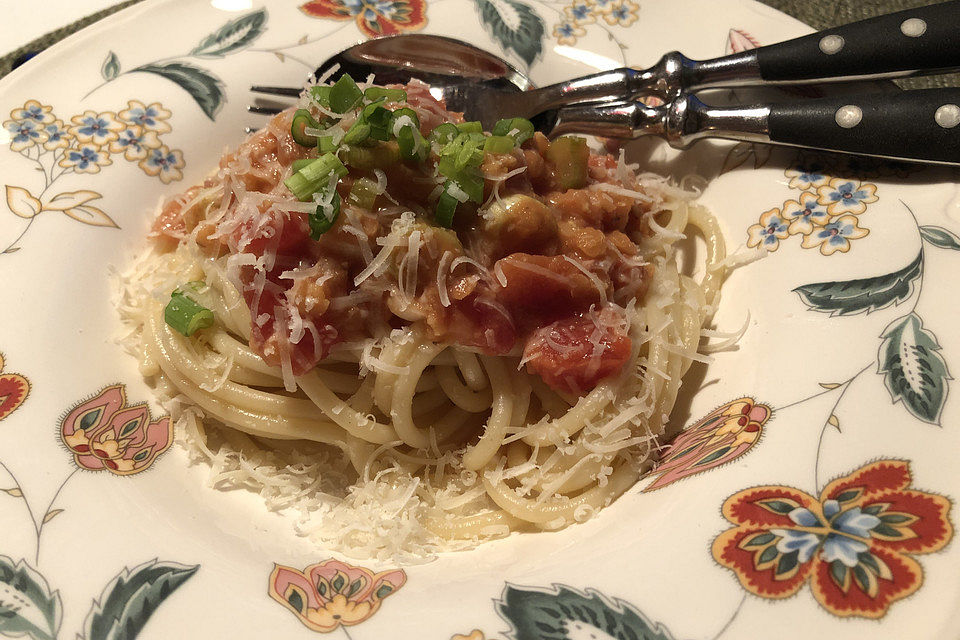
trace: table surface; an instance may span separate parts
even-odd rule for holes
[[[4,20],[0,21],[0,53],[8,52],[0,58],[0,77],[8,73],[25,54],[38,52],[82,28],[118,10],[142,0],[129,0],[118,3],[113,0],[43,0],[43,11],[39,11],[33,2],[4,2]],[[818,30],[875,16],[933,3],[929,0],[759,0],[764,3],[794,17]],[[905,88],[912,88],[960,85],[960,74],[907,79],[896,81]]]

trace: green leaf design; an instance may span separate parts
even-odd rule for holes
[[[924,422],[939,424],[941,412],[946,400],[948,391],[947,380],[951,379],[946,363],[939,352],[941,348],[934,334],[924,328],[920,316],[913,312],[890,323],[881,335],[883,340],[878,351],[878,373],[885,374],[884,381],[894,403],[902,401],[910,413]]]
[[[165,78],[175,83],[190,94],[207,117],[213,120],[224,102],[223,84],[221,80],[205,70],[187,63],[177,62],[162,64],[149,64],[134,68],[130,72],[139,72],[152,73]]]
[[[58,591],[51,591],[45,579],[22,560],[16,563],[8,556],[0,556],[0,636],[13,637],[21,637],[26,636],[35,640],[53,640],[57,635],[60,627],[62,614],[61,599]]]
[[[863,279],[815,283],[796,287],[793,291],[798,293],[805,304],[812,310],[837,315],[853,315],[863,312],[870,313],[887,307],[894,303],[898,304],[912,296],[915,281],[923,274],[923,254],[922,249],[917,257],[905,267],[892,273]]]
[[[110,51],[104,61],[101,68],[101,73],[104,80],[109,81],[113,80],[120,74],[120,64],[117,55],[112,51]]]
[[[542,42],[545,30],[543,19],[528,5],[517,0],[475,0],[481,21],[488,32],[505,50],[515,52],[528,67],[542,54]]]
[[[596,631],[603,632],[604,636],[621,640],[673,640],[671,633],[661,624],[652,622],[627,602],[617,599],[609,599],[593,589],[582,592],[564,585],[556,584],[552,588],[535,588],[521,587],[507,584],[500,600],[496,601],[497,613],[512,626],[506,635],[514,640],[565,640],[570,638],[600,636]]]
[[[189,55],[206,58],[219,58],[242,49],[251,44],[263,33],[267,18],[267,9],[261,9],[239,17],[224,24],[216,31],[208,35],[191,51]]]
[[[124,568],[106,587],[99,600],[95,600],[85,621],[83,639],[88,640],[132,640],[137,637],[150,617],[168,596],[198,571],[199,565],[189,566],[171,562],[160,562],[155,559],[131,569]]]
[[[920,232],[922,239],[939,248],[951,249],[960,251],[960,237],[945,228],[936,226],[920,226]]]

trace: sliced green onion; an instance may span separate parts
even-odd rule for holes
[[[397,142],[401,158],[408,160],[416,160],[422,162],[427,158],[427,144],[417,128],[411,125],[407,125],[400,128],[397,134]]]
[[[448,177],[454,176],[457,172],[455,165],[455,155],[442,155],[437,163],[437,170],[439,174]]]
[[[300,201],[309,201],[314,193],[320,190],[329,183],[331,174],[337,177],[344,175],[347,171],[342,162],[332,153],[327,153],[301,168],[283,182]]]
[[[187,296],[178,288],[171,294],[171,298],[164,310],[164,321],[173,329],[186,336],[191,336],[198,330],[208,328],[214,324],[214,316],[211,310],[199,304]]]
[[[454,123],[444,123],[434,128],[430,135],[430,139],[432,142],[436,142],[442,145],[447,145],[458,135],[459,131]]]
[[[379,185],[370,179],[361,177],[352,183],[348,197],[348,202],[352,205],[369,211],[373,211],[379,194]]]
[[[511,152],[515,147],[514,139],[508,136],[491,136],[485,139],[483,149],[485,153],[490,153],[501,154]]]
[[[318,137],[317,142],[318,151],[322,154],[333,152],[337,146],[334,142],[334,136],[330,135],[326,135]]]
[[[533,136],[534,130],[534,125],[529,120],[522,118],[500,119],[495,125],[492,131],[493,136],[510,136],[514,139],[517,147]]]
[[[584,187],[587,183],[589,152],[585,138],[572,136],[563,136],[552,141],[547,150],[545,156],[548,161],[554,164],[556,171],[556,176],[561,187],[565,189]]]
[[[307,135],[304,130],[309,127],[310,128],[316,129],[320,126],[317,122],[306,109],[298,109],[295,113],[292,121],[291,130],[291,134],[295,142],[302,146],[311,147],[317,145],[317,138],[311,135]]]
[[[330,99],[331,87],[324,85],[318,85],[310,88],[310,92],[312,99],[322,106],[328,108],[330,107]]]
[[[349,146],[344,155],[344,161],[352,167],[369,170],[386,168],[397,164],[401,161],[397,144],[387,143],[381,143],[371,147]]]
[[[351,145],[360,143],[364,141],[370,136],[371,126],[361,118],[358,118],[349,129],[343,138],[343,142]]]
[[[468,122],[460,123],[456,125],[458,130],[463,133],[482,133],[483,131],[482,125],[480,121],[470,121]]]
[[[362,98],[363,94],[355,82],[350,75],[344,73],[331,88],[329,96],[330,109],[337,113],[345,113],[355,107]]]
[[[441,194],[438,200],[434,216],[435,222],[440,226],[451,229],[455,212],[459,202],[456,198],[444,190]]]
[[[328,189],[333,189],[333,193],[330,205],[331,209],[329,216],[324,205],[318,205],[315,211],[308,215],[308,222],[310,230],[310,237],[315,240],[319,240],[321,235],[330,230],[338,218],[341,210],[341,199],[334,183],[329,186]]]
[[[364,97],[372,101],[381,99],[385,99],[392,102],[404,102],[408,99],[405,91],[400,89],[389,89],[375,86],[364,89]]]
[[[313,162],[316,158],[307,158],[293,161],[292,166],[293,172],[295,173],[306,166]]]
[[[394,110],[391,117],[390,126],[391,130],[395,135],[399,126],[403,126],[402,124],[398,125],[398,123],[402,118],[407,117],[413,125],[419,130],[420,124],[420,120],[418,114],[412,109],[404,107]]]
[[[371,126],[370,137],[384,141],[389,140],[391,136],[390,124],[392,117],[392,112],[378,105],[370,105],[364,109],[362,117]]]
[[[386,128],[389,124],[394,113],[378,105],[369,105],[362,111],[362,117],[372,126]]]
[[[483,202],[484,178],[477,170],[465,170],[452,179],[463,192],[467,194],[469,200],[478,204]]]
[[[478,140],[469,139],[464,142],[462,147],[457,154],[455,162],[455,168],[457,172],[461,171],[467,167],[475,167],[480,165],[483,160],[483,156],[482,143]]]

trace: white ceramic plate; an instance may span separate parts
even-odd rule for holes
[[[541,84],[626,62],[644,67],[672,48],[700,58],[801,35],[806,27],[750,0],[575,0],[376,0],[292,0],[251,7],[249,0],[156,0],[132,7],[64,41],[0,82],[3,129],[0,170],[7,198],[0,211],[0,532],[0,637],[115,639],[308,637],[320,632],[355,638],[673,638],[945,638],[957,629],[960,558],[952,539],[960,411],[949,373],[960,371],[960,334],[957,330],[960,198],[947,170],[905,170],[881,163],[827,160],[749,145],[707,144],[678,158],[651,140],[629,150],[655,171],[700,174],[712,180],[702,199],[722,218],[731,246],[761,243],[771,255],[736,271],[728,281],[716,326],[730,332],[749,324],[741,342],[687,381],[698,392],[675,410],[675,426],[688,425],[654,473],[593,520],[558,532],[518,536],[402,569],[340,558],[294,535],[289,516],[267,512],[257,496],[207,489],[205,468],[190,467],[159,410],[129,357],[114,343],[119,324],[110,296],[110,272],[140,246],[153,204],[200,179],[253,118],[243,112],[250,83],[296,84],[325,56],[376,32],[423,31],[463,38],[512,59]],[[116,428],[74,432],[98,405]]]

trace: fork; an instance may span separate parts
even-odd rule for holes
[[[873,18],[772,45],[703,61],[693,60],[676,51],[667,54],[649,70],[616,69],[533,90],[519,91],[531,85],[523,75],[492,54],[483,54],[500,63],[511,82],[490,88],[491,78],[475,78],[470,82],[448,76],[444,82],[456,86],[454,110],[464,110],[466,118],[481,120],[487,128],[500,117],[524,116],[532,119],[539,129],[552,136],[575,132],[622,138],[658,134],[676,148],[686,148],[704,136],[799,146],[925,162],[960,164],[960,88],[934,89],[898,93],[869,93],[798,101],[715,108],[703,102],[692,92],[709,88],[782,84],[799,84],[885,78],[946,71],[960,67],[960,0]],[[279,87],[251,87],[254,93],[277,96],[297,96],[300,89]],[[638,99],[653,95],[666,102],[650,107]],[[253,106],[250,112],[270,114],[280,109]],[[416,70],[396,61],[408,77],[417,76]],[[321,70],[345,56],[349,49],[328,61]],[[402,38],[437,38],[433,36],[395,36],[393,45]],[[463,47],[476,49],[465,43],[443,39]]]

